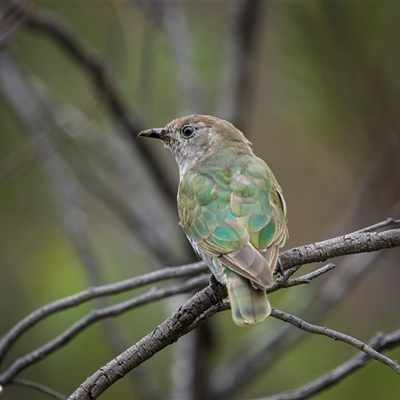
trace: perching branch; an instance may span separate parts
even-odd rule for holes
[[[129,349],[100,369],[90,377],[70,396],[70,400],[95,399],[106,389],[130,371],[151,357],[156,353],[177,340],[195,327],[205,319],[216,312],[227,309],[227,302],[223,301],[227,294],[226,288],[221,285],[214,283],[195,295],[176,312],[152,332]],[[382,249],[400,246],[400,229],[394,229],[383,232],[353,233],[314,244],[302,246],[285,252],[281,254],[281,262],[284,271],[297,265],[302,265],[348,254],[353,254],[363,252],[377,251]],[[382,361],[384,359],[369,350],[369,355],[374,355]],[[362,344],[355,343],[360,347],[366,347]]]
[[[261,342],[255,342],[251,336],[240,345],[226,362],[226,365],[219,365],[211,375],[213,398],[221,400],[228,399],[244,387],[262,371],[265,372],[292,346],[305,336],[305,331],[291,329],[289,325],[282,325]],[[375,264],[378,258],[382,257],[385,253],[379,252],[359,254],[348,258],[340,262],[337,274],[321,281],[314,288],[310,288],[314,293],[301,301],[296,308],[296,316],[316,322],[323,318],[360,279],[360,275],[365,272]],[[388,219],[358,231],[359,232],[367,232],[384,228],[399,223],[399,221],[389,217]],[[276,281],[283,280],[292,269],[286,271],[284,276]],[[397,214],[396,209],[392,209],[391,214]]]
[[[357,232],[315,243],[298,247],[281,253],[280,258],[280,262],[284,270],[294,266],[326,261],[328,259],[346,255],[369,252],[400,246],[400,229],[393,229],[382,232],[373,232],[357,233]]]
[[[120,379],[127,373],[141,364],[166,347],[175,342],[182,336],[198,326],[203,321],[202,314],[207,310],[221,302],[221,300],[227,296],[226,288],[217,282],[209,286],[197,293],[159,326],[155,328],[152,332],[100,369],[83,383],[79,387],[69,398],[71,400],[95,399],[103,392],[114,383]]]
[[[225,287],[214,282],[209,286],[198,293],[154,331],[97,372],[84,383],[71,398],[84,399],[82,392],[91,392],[94,384],[97,388],[95,392],[99,394],[125,374],[188,332],[196,328],[206,319],[215,313],[229,308],[229,303],[223,299],[227,296]],[[354,233],[314,244],[302,246],[285,252],[281,254],[283,270],[288,271],[270,290],[306,283],[333,268],[331,264],[298,278],[289,279],[296,266],[341,255],[378,250],[391,247],[400,246],[400,229],[393,229],[382,232],[368,232]],[[191,275],[205,270],[204,264],[200,262],[195,264],[162,270],[114,284],[89,289],[64,299],[59,300],[36,311],[16,325],[0,342],[0,354],[4,355],[21,334],[45,317],[59,311],[75,306],[91,299],[120,292],[172,277]],[[203,283],[204,279],[200,277],[177,287],[155,290],[119,304],[94,311],[80,320],[52,341],[15,361],[7,370],[0,375],[0,383],[4,385],[14,379],[15,375],[33,363],[59,348],[91,324],[101,319],[119,314],[133,307],[171,295],[189,291]],[[307,324],[296,317],[287,317],[275,310],[272,315],[296,324],[300,327],[315,333],[326,334],[354,345],[398,371],[400,367],[392,361],[368,348],[364,344],[337,332]],[[122,370],[114,371],[115,364],[121,365]],[[105,375],[109,378],[104,380]]]
[[[132,127],[138,124],[137,119],[129,110],[121,95],[116,84],[112,81],[112,77],[108,74],[107,67],[93,51],[85,44],[81,40],[77,34],[68,26],[62,20],[53,18],[50,14],[45,14],[39,13],[32,16],[24,12],[19,12],[18,7],[23,3],[17,2],[17,12],[5,21],[7,23],[0,24],[0,45],[7,46],[15,34],[24,27],[41,33],[45,33],[49,38],[55,42],[59,49],[76,62],[83,72],[86,73],[96,89],[100,92],[105,103],[109,107],[118,127],[122,127],[125,132],[132,137],[136,135],[138,128],[132,130]],[[229,120],[236,120],[239,126],[243,126],[251,117],[252,101],[247,101],[255,98],[253,91],[257,88],[255,83],[259,74],[255,73],[259,67],[255,62],[261,53],[260,49],[260,45],[254,41],[262,38],[259,34],[260,30],[265,24],[265,14],[260,12],[260,1],[255,1],[251,2],[241,1],[241,13],[238,13],[236,33],[238,32],[236,43],[240,43],[236,55],[237,66],[233,81],[230,81],[228,87],[231,86],[234,90],[220,90],[228,96],[234,92],[240,93],[244,96],[230,96],[233,100],[232,104],[237,108],[236,113]],[[145,294],[134,298],[128,302],[124,302],[108,307],[97,305],[98,309],[87,315],[47,344],[22,357],[13,364],[14,359],[11,360],[12,365],[3,371],[5,373],[12,372],[14,377],[30,365],[53,352],[80,333],[86,326],[104,318],[110,317],[140,304],[162,298],[165,296],[180,292],[180,290],[191,288],[191,283],[197,290],[196,281],[199,285],[204,282],[204,278],[199,277],[184,281],[180,281],[181,285],[177,287],[175,282],[165,289],[151,290]],[[281,263],[285,272],[282,278],[278,279],[271,291],[307,283],[332,269],[334,264],[329,264],[325,267],[300,277],[291,278],[292,274],[299,269],[306,258],[325,259],[336,256],[334,255],[329,255],[331,243],[323,242],[308,246],[302,246],[289,252],[285,252],[281,257]],[[339,282],[354,282],[355,270],[367,269],[361,265],[367,258],[367,265],[377,258],[377,249],[390,248],[398,245],[395,238],[385,237],[382,238],[390,243],[385,246],[380,247],[380,244],[371,244],[371,237],[354,238],[352,235],[346,235],[339,244],[346,246],[349,239],[351,247],[356,244],[352,242],[361,241],[359,247],[364,249],[360,251],[375,251],[375,253],[371,253],[366,257],[362,255],[346,259],[345,262],[350,259],[355,260],[357,265],[352,265],[353,268],[349,271],[343,268],[343,264],[337,269],[346,276]],[[11,337],[11,342],[3,342],[5,345],[3,356],[17,339],[27,332],[30,327],[44,319],[49,315],[74,306],[73,302],[66,304],[61,303],[54,307],[52,311],[48,312],[46,306],[42,308],[43,314],[35,312],[31,314],[32,319],[27,320],[28,325],[22,326],[19,331],[14,331],[14,335],[9,336],[10,332],[5,335],[2,339]],[[218,300],[216,285],[211,285],[210,295],[214,294],[216,302],[198,316],[194,318],[192,322],[186,319],[182,325],[182,332],[192,330],[198,327],[201,323],[209,318],[216,313],[229,308],[229,303],[226,299]],[[170,200],[175,198],[175,194],[168,184],[168,179],[165,179],[165,170],[159,167],[159,162],[154,158],[153,154],[147,153],[149,170],[151,170],[159,188],[162,188],[164,192],[162,198],[166,198],[171,206],[175,202]],[[339,298],[345,290],[349,290],[348,288],[338,287],[338,283],[339,279],[334,280],[329,289],[327,285],[319,284],[317,291],[327,289],[332,294],[319,297],[323,300],[327,300],[331,307],[334,300]],[[176,47],[176,58],[185,60],[185,54],[182,50],[182,38],[179,38],[179,25],[177,30],[173,22],[167,30],[170,34],[171,40]],[[0,382],[4,386],[14,384],[24,385],[51,395],[52,390],[34,382],[20,380],[14,379],[7,382]],[[337,380],[333,379],[331,374],[321,378],[322,383],[318,386],[318,384],[314,384],[313,388],[307,392],[308,396],[317,392],[318,387],[322,388],[328,387],[346,375],[337,373]],[[141,351],[147,351],[148,347],[154,353],[159,351],[148,337],[149,340],[142,339],[134,349],[138,352],[132,355],[137,357]],[[168,330],[158,337],[158,341],[172,341],[177,340],[172,336],[180,337],[176,330]],[[112,204],[116,205],[115,199],[105,196],[98,196],[103,188],[100,186],[91,191],[102,199],[104,203],[108,205]],[[134,146],[138,146],[143,149],[137,158],[139,161],[139,167],[142,155],[146,153],[146,143],[142,143],[135,141]],[[379,227],[375,226],[372,228],[363,230],[353,233],[365,233],[386,227],[385,221]],[[132,229],[137,236],[141,236],[142,243],[146,243],[151,233],[147,236],[142,236],[142,232]],[[392,167],[395,163],[389,164],[384,162],[386,169],[381,172],[391,171],[391,175],[397,169]],[[125,351],[118,360],[117,366],[121,367],[121,364],[128,365],[124,355]],[[28,162],[22,157],[18,157],[24,162],[18,165],[18,172],[20,175],[21,168],[26,166]],[[372,213],[365,213],[365,207],[358,207],[358,215],[372,215]],[[189,315],[193,312],[193,308],[200,304],[197,298],[191,309],[187,307],[186,311]],[[379,176],[375,175],[375,181],[381,182],[379,187],[383,187],[386,181]],[[361,354],[359,357],[366,361],[361,366],[366,364],[371,359],[369,355]],[[381,351],[385,348],[379,348],[371,344],[370,348],[376,351]],[[313,307],[319,309],[319,316],[322,313],[323,305],[317,305]],[[106,390],[100,381],[96,381],[95,385],[99,384],[101,391]],[[298,303],[303,307],[310,300],[306,299]],[[186,83],[190,83],[185,74],[178,74],[180,78],[186,78]],[[296,257],[301,263],[292,265],[291,263]],[[82,251],[87,253],[87,247],[84,242],[82,245]],[[166,258],[161,256],[159,259],[163,260],[164,264],[169,264]],[[271,342],[271,336],[277,334],[274,332],[265,339]],[[89,394],[97,397],[96,390],[92,390]],[[179,66],[184,69],[189,65],[184,63]],[[124,349],[128,347],[120,342],[120,348]],[[48,110],[53,114],[54,108],[49,106]],[[64,398],[61,394],[60,397],[53,393],[53,397],[58,398]],[[44,141],[43,149],[48,148],[46,141]],[[350,231],[350,228],[342,228],[343,232]],[[289,342],[285,341],[281,346],[282,349]],[[168,326],[175,328],[176,321]],[[153,254],[150,246],[146,246],[149,252]],[[174,19],[168,18],[166,22],[171,23]],[[12,1],[5,1],[4,4],[12,4]],[[133,171],[139,171],[141,168],[133,168]],[[352,254],[359,252],[358,248],[352,252]],[[372,242],[376,242],[377,237],[373,237]],[[376,185],[370,185],[376,191]],[[395,153],[395,146],[392,146],[393,153]],[[136,188],[136,181],[131,186]],[[305,318],[316,323],[312,318]],[[23,101],[21,101],[22,108],[29,109],[23,106]],[[64,183],[60,187],[68,187]],[[151,239],[157,245],[157,240]],[[96,289],[105,287],[96,286]],[[0,394],[3,388],[0,385]],[[46,21],[47,15],[51,16]],[[174,22],[179,22],[177,17]],[[16,85],[11,85],[13,90]],[[334,248],[338,243],[333,243]],[[187,315],[182,315],[183,320]],[[201,268],[206,269],[203,264]],[[299,397],[293,398],[302,398],[300,393]],[[26,25],[26,22],[29,16],[29,20]],[[323,328],[312,326],[316,328],[322,329]],[[103,377],[110,376],[103,374]],[[287,258],[285,263],[285,253]],[[291,331],[296,331],[291,327]],[[2,342],[0,339],[0,349]],[[348,367],[348,372],[352,369]],[[332,372],[334,376],[336,370]],[[303,395],[307,390],[303,390]],[[342,247],[339,252],[344,250]],[[81,242],[77,240],[78,245]],[[96,295],[91,298],[97,298]],[[381,342],[377,340],[378,345]],[[222,297],[226,296],[225,292]],[[136,360],[137,363],[142,361]],[[130,365],[127,370],[131,369]],[[25,4],[33,4],[29,2]],[[190,89],[189,85],[186,89]],[[52,148],[50,152],[54,152]],[[310,290],[309,294],[313,294]],[[101,296],[108,294],[98,295]],[[393,340],[392,344],[395,345]]]
[[[272,333],[261,342],[256,342],[250,338],[237,348],[224,367],[219,365],[212,375],[213,389],[213,398],[221,400],[228,399],[244,387],[262,371],[265,372],[274,365],[277,360],[305,335],[306,331],[292,329],[289,324],[277,326]],[[303,299],[296,307],[296,315],[304,319],[320,321],[342,297],[351,290],[356,281],[359,281],[361,273],[366,271],[378,257],[380,252],[360,254],[340,262],[340,275],[330,276],[319,281],[318,285],[308,289],[311,295]],[[316,273],[326,267],[322,268],[311,273]],[[303,279],[303,277],[293,279]]]
[[[45,317],[62,310],[78,305],[95,298],[119,293],[151,283],[165,279],[184,276],[206,271],[207,267],[201,262],[179,267],[172,267],[127,280],[114,284],[105,285],[89,289],[49,304],[37,310],[22,320],[0,339],[0,361],[4,356],[9,348],[18,338],[23,333]],[[346,254],[354,254],[358,247],[360,252],[365,251],[374,251],[370,248],[377,250],[386,248],[400,246],[400,230],[396,229],[378,233],[354,233],[325,241],[292,249],[281,253],[280,258],[283,269],[286,270],[297,265],[302,265]],[[370,245],[361,245],[370,239]]]

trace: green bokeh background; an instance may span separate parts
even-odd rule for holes
[[[352,219],[352,202],[373,164],[390,138],[399,134],[400,74],[400,4],[392,2],[295,2],[263,2],[263,21],[257,52],[257,81],[253,106],[246,118],[246,134],[252,142],[256,153],[268,162],[283,188],[290,215],[288,248],[342,234],[400,214],[400,167],[386,174],[387,181],[373,200],[365,197],[369,212]],[[0,335],[30,312],[51,301],[77,292],[89,286],[88,276],[65,230],[53,189],[41,164],[36,158],[14,113],[4,97],[0,97]],[[179,115],[185,109],[179,87],[179,71],[164,28],[140,2],[82,2],[36,1],[36,11],[51,11],[67,22],[82,42],[99,57],[132,112],[148,127],[161,126]],[[77,155],[86,159],[95,170],[113,184],[116,175],[107,170],[96,155],[96,143],[105,145],[116,136],[116,124],[82,68],[50,39],[27,27],[21,27],[2,51],[10,50],[38,91],[59,104],[67,104],[85,115],[84,122],[75,119],[73,112],[55,113],[57,122],[69,127],[75,122],[73,134],[84,139],[90,129],[89,147],[83,150],[81,145],[55,131],[50,133],[56,144],[56,152],[69,166]],[[334,309],[319,323],[366,341],[370,340],[377,331],[388,332],[400,327],[399,249],[385,252]],[[236,2],[183,2],[177,3],[185,19],[188,43],[198,80],[197,89],[202,104],[196,112],[216,114],[224,96],[222,79],[229,56],[230,33]],[[114,282],[152,270],[155,264],[139,239],[82,184],[82,202],[87,221],[87,233],[101,266],[101,274],[105,283]],[[234,398],[240,399],[266,396],[302,386],[356,354],[353,348],[326,338],[308,335]],[[68,395],[88,376],[115,356],[100,325],[96,324],[58,351],[23,372],[20,377],[42,383]],[[400,379],[394,372],[381,364],[374,362],[315,399],[400,399]],[[229,362],[232,351],[249,336],[258,341],[283,322],[269,319],[263,327],[241,329],[233,325],[229,312],[213,316],[215,346],[212,363]],[[51,339],[95,307],[92,302],[50,317],[31,329],[9,353],[5,365]],[[174,303],[155,303],[119,316],[118,321],[133,344],[165,319],[185,299],[181,298]],[[171,397],[171,358],[174,345],[150,359],[146,365],[158,382],[160,391],[166,399]],[[270,296],[275,307],[294,312],[297,299],[307,296],[310,287],[299,287]],[[139,397],[125,377],[100,397],[106,399],[126,399]],[[191,259],[178,225],[171,224],[171,247],[176,253],[176,263]],[[150,147],[164,164],[172,185],[177,186],[178,173],[172,156],[156,142]],[[6,387],[1,399],[42,399],[44,395],[28,389],[12,385]],[[400,359],[400,349],[386,353],[394,359]],[[117,301],[133,295],[125,294],[112,299]],[[171,221],[177,221],[176,211],[171,211]]]

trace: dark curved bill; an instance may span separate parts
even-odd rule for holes
[[[160,139],[164,140],[167,136],[164,128],[153,128],[155,129],[151,129],[145,130],[143,131],[138,134],[138,137],[146,137]]]

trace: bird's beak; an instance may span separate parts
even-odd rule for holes
[[[142,131],[138,134],[138,137],[146,137],[159,139],[164,140],[168,137],[164,128],[153,128],[155,129],[150,129]]]

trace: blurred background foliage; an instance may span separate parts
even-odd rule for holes
[[[174,159],[159,143],[139,144],[134,136],[143,128],[162,126],[174,118],[189,113],[207,113],[231,120],[251,139],[256,154],[268,162],[284,190],[290,216],[288,248],[343,234],[400,214],[400,149],[399,126],[400,84],[400,3],[393,2],[208,2],[84,1],[78,2],[40,1],[22,4],[21,19],[3,19],[0,38],[0,335],[39,306],[94,285],[114,282],[158,268],[195,260],[177,223],[174,195],[179,177]],[[329,287],[329,280],[346,285],[346,275],[358,262],[371,264],[332,309],[327,307],[316,322],[367,341],[378,331],[388,332],[400,322],[399,249],[387,251],[370,261],[355,256],[338,262],[338,268],[324,282],[320,290],[341,291],[342,287]],[[63,348],[21,373],[21,377],[42,383],[65,394],[71,393],[85,378],[117,354],[118,346],[133,344],[160,323],[185,300],[184,296],[131,311],[113,320],[125,339],[113,345],[106,323],[92,326]],[[302,386],[348,359],[355,351],[349,346],[309,335],[281,355],[249,382],[223,398],[249,398],[269,395]],[[282,329],[282,322],[271,319],[260,326],[243,329],[234,326],[228,312],[214,316],[205,329],[207,362],[202,374],[213,376],[214,387],[224,386],[224,368],[240,360],[249,343],[262,343]],[[104,399],[145,398],[186,398],[179,359],[187,358],[184,339],[151,359],[133,378],[124,378],[103,395]],[[400,378],[376,362],[315,398],[322,399],[399,399]],[[110,101],[110,94],[99,91],[90,61],[85,67],[48,31],[33,21],[37,15],[59,23],[103,70],[123,102],[131,130]],[[34,327],[12,349],[2,367],[51,339],[99,304],[93,302],[53,316]],[[310,285],[271,295],[273,306],[295,314],[309,298],[318,303],[318,280]],[[44,398],[44,394],[11,384],[2,396],[3,400]],[[106,300],[113,303],[130,297],[132,293]],[[147,396],[140,387],[140,383],[149,383]],[[388,355],[400,359],[399,349]],[[155,177],[154,167],[163,173]]]

